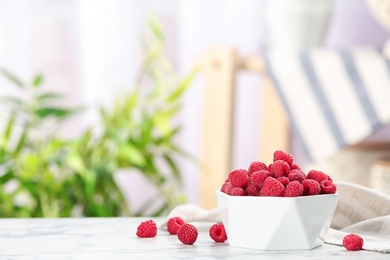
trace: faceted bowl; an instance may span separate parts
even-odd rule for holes
[[[228,238],[228,243],[232,246],[262,250],[300,250],[311,249],[323,245],[327,233],[337,205],[338,198],[338,194],[292,197],[268,197],[246,196],[231,196],[217,190],[216,194],[222,220],[226,230]]]

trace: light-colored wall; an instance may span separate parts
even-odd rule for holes
[[[140,60],[139,34],[149,9],[154,9],[160,17],[165,27],[167,42],[167,52],[177,69],[184,74],[210,45],[231,45],[237,47],[242,55],[247,55],[257,52],[261,46],[267,43],[267,32],[263,20],[266,1],[250,0],[189,0],[183,1],[171,0],[162,2],[155,0],[142,1],[128,0],[69,0],[65,1],[31,0],[0,0],[0,65],[5,67],[26,79],[30,79],[35,72],[42,72],[46,77],[46,87],[62,91],[69,96],[71,104],[81,104],[93,107],[97,104],[109,104],[114,96],[130,88]],[[324,42],[325,46],[336,48],[347,48],[352,46],[373,45],[380,48],[390,35],[371,16],[366,7],[364,0],[334,0],[335,6],[334,13]],[[236,100],[239,104],[235,112],[233,168],[243,168],[258,156],[258,148],[253,142],[261,130],[256,121],[259,116],[259,95],[261,87],[258,77],[244,72],[238,79]],[[184,108],[179,119],[184,125],[184,130],[179,138],[185,149],[198,156],[199,152],[201,123],[202,77],[199,77],[185,96]],[[185,179],[185,190],[190,202],[196,203],[198,198],[199,169],[193,164],[183,160],[181,166]],[[62,131],[68,135],[75,135],[84,126],[95,121],[95,116],[92,112],[83,117],[75,119]],[[7,89],[0,85],[0,94],[6,93]],[[299,146],[294,150],[299,159]]]

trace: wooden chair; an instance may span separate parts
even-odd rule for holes
[[[241,57],[235,48],[229,47],[216,47],[208,50],[201,61],[201,68],[204,78],[204,82],[203,127],[203,137],[201,159],[204,167],[201,172],[200,185],[200,195],[199,202],[200,206],[210,209],[216,207],[215,190],[220,188],[227,176],[231,170],[232,154],[232,133],[233,123],[234,97],[236,89],[236,79],[239,73],[246,71],[252,72],[259,75],[259,86],[262,90],[259,98],[261,105],[260,109],[261,113],[259,120],[260,125],[267,125],[267,127],[262,129],[259,144],[259,150],[260,152],[258,160],[266,162],[273,160],[270,157],[276,149],[280,149],[288,151],[289,137],[289,124],[283,108],[280,102],[276,92],[267,74],[263,60],[260,55],[253,55],[246,57]],[[272,111],[272,115],[266,111]]]
[[[258,142],[260,152],[257,159],[264,162],[271,162],[273,152],[278,149],[290,152],[290,128],[286,114],[276,91],[268,74],[262,57],[258,54],[242,57],[235,48],[222,46],[209,49],[205,54],[200,63],[204,78],[203,131],[201,158],[204,167],[201,171],[199,205],[208,209],[216,207],[215,190],[220,188],[232,168],[232,143],[234,100],[235,91],[238,91],[236,84],[236,77],[243,72],[252,72],[259,75],[259,86],[261,90],[259,98],[260,102],[260,116],[258,122],[262,126]],[[335,157],[345,156],[349,158],[354,156],[358,159],[362,152],[371,159],[365,165],[360,161],[353,162],[353,164],[360,163],[364,169],[368,169],[371,163],[375,163],[376,158],[383,154],[390,154],[390,141],[365,141],[348,147]],[[336,164],[335,174],[337,180],[353,182],[363,185],[369,186],[368,171],[362,171],[358,177],[354,170],[347,174],[344,169],[352,169],[345,166],[339,168]],[[331,158],[318,166],[324,167],[331,166],[338,163]]]

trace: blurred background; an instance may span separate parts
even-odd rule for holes
[[[1,131],[0,176],[1,188],[0,217],[110,216],[115,215],[162,215],[179,203],[199,204],[203,118],[204,76],[199,66],[208,49],[222,46],[234,48],[241,56],[257,55],[265,48],[272,47],[286,49],[329,48],[337,50],[366,47],[382,50],[390,35],[384,24],[374,16],[366,0],[287,1],[245,0],[186,1],[80,0],[0,0],[0,66],[2,73],[0,84],[0,127]],[[246,168],[250,162],[262,158],[257,138],[261,133],[259,100],[262,92],[262,76],[242,71],[236,78],[232,152],[229,169]],[[293,36],[277,33],[271,29],[278,19],[288,18],[288,12],[292,12],[296,20],[307,12],[311,18],[320,18],[315,22],[303,22],[303,27],[295,30],[299,37],[294,41]],[[293,135],[289,151],[298,163],[304,166],[310,164]],[[383,128],[366,139],[385,143],[390,142],[389,128]]]

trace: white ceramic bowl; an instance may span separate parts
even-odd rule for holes
[[[228,238],[228,243],[232,246],[262,250],[298,250],[311,249],[322,245],[331,223],[336,207],[338,199],[338,194],[295,197],[291,198],[283,197],[230,196],[218,190],[217,189],[216,194],[222,220],[226,230]]]

